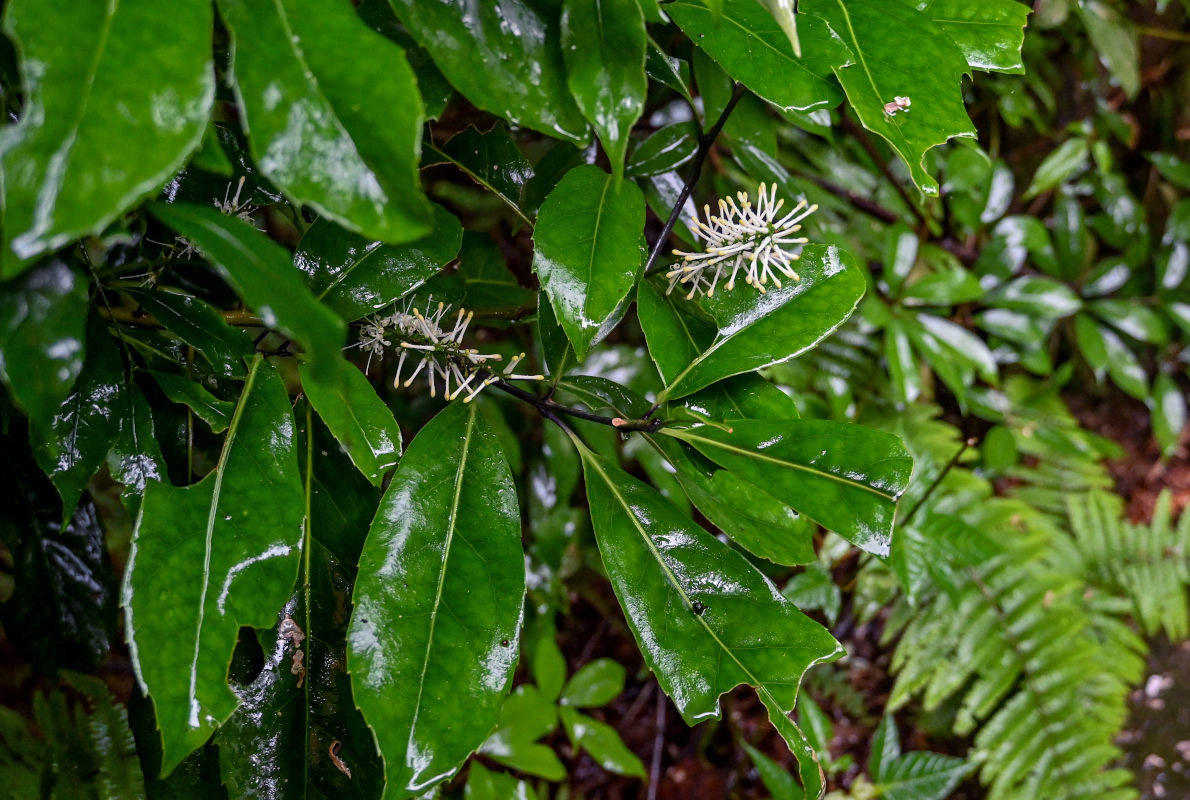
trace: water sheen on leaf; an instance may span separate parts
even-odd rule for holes
[[[630,181],[619,181],[597,167],[583,165],[568,172],[542,205],[534,235],[534,266],[559,322],[580,358],[618,322],[623,313],[625,298],[634,285],[644,257],[643,231],[645,212],[644,198],[638,187]]]
[[[1029,6],[1016,0],[918,0],[917,7],[939,27],[959,47],[972,69],[1013,73],[1024,73],[1025,69],[1021,53],[1024,37],[1024,30],[1030,11]]]
[[[249,373],[215,469],[198,483],[183,488],[155,482],[147,486],[130,553],[122,597],[133,664],[142,687],[153,698],[164,744],[163,773],[168,773],[192,750],[201,745],[232,712],[238,702],[227,685],[227,665],[241,625],[268,627],[292,590],[300,547],[303,500],[294,439],[294,424],[284,383],[273,367],[258,357]]]
[[[472,0],[436,0],[427,3],[416,0],[389,0],[410,33],[427,49],[446,78],[475,105],[520,125],[580,144],[587,140],[587,125],[567,89],[557,24],[526,0],[492,0],[483,3]]]
[[[165,183],[201,141],[214,97],[214,75],[211,65],[212,10],[208,0],[175,0],[164,15],[157,0],[79,3],[72,0],[12,0],[4,11],[4,26],[21,52],[26,103],[19,122],[0,131],[0,169],[4,174],[3,230],[7,245],[0,252],[0,279],[25,270],[32,258],[58,248],[83,235],[97,233],[120,214]]]
[[[812,348],[841,325],[852,314],[866,288],[864,278],[849,254],[834,247],[807,245],[795,265],[800,281],[785,280],[781,289],[770,287],[764,295],[743,284],[729,292],[720,288],[714,296],[699,301],[697,311],[678,310],[677,305],[686,302],[677,292],[667,298],[658,287],[642,282],[638,297],[640,319],[652,356],[667,384],[662,399],[683,397],[727,377],[780,363]]]
[[[741,420],[732,422],[730,430],[705,425],[690,429],[666,429],[662,432],[692,445],[704,455],[745,480],[755,483],[801,512],[865,550],[880,555],[888,555],[897,503],[909,482],[914,461],[898,436],[849,423],[818,420]]]
[[[818,767],[801,733],[787,715],[794,705],[802,675],[810,667],[837,657],[843,650],[825,629],[801,613],[741,555],[681,514],[659,492],[611,465],[580,444],[595,535],[608,576],[646,662],[689,725],[720,716],[718,697],[741,683],[754,686],[778,731],[799,757],[803,780],[814,797],[822,785]]]
[[[854,64],[836,66],[834,70],[863,127],[885,138],[907,164],[911,176],[922,192],[928,195],[938,194],[938,182],[926,172],[923,162],[926,151],[956,136],[975,137],[975,130],[965,110],[961,90],[961,76],[971,71],[961,51],[931,19],[904,0],[802,0],[801,11],[824,18],[852,52]],[[910,108],[888,114],[884,108],[897,97],[909,98]]]
[[[235,41],[234,83],[249,133],[249,144],[259,169],[291,197],[367,237],[397,244],[415,239],[430,231],[430,209],[417,181],[424,110],[415,77],[401,48],[360,21],[349,3],[311,0],[219,0],[220,12]]]
[[[348,660],[356,701],[366,717],[385,761],[388,796],[403,797],[421,792],[453,774],[493,729],[512,678],[525,593],[525,570],[516,493],[503,452],[475,403],[447,405],[411,442],[383,499],[361,554],[354,595],[355,609],[348,637]]]

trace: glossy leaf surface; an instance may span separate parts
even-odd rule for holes
[[[419,239],[402,245],[390,245],[355,234],[327,220],[321,219],[312,224],[303,237],[294,256],[294,263],[307,277],[308,282],[315,295],[346,321],[352,321],[385,308],[416,289],[458,255],[462,232],[458,219],[440,206],[433,205],[433,231]]]
[[[282,379],[268,363],[257,357],[247,379],[215,469],[200,482],[182,488],[155,482],[147,486],[128,564],[122,599],[133,662],[140,682],[153,699],[164,743],[163,773],[169,772],[192,750],[201,745],[232,712],[237,702],[227,683],[227,666],[240,626],[268,627],[291,592],[301,545],[303,502],[290,405]]]
[[[4,285],[0,291],[0,377],[9,387],[17,403],[35,423],[49,424],[83,368],[88,299],[86,282],[64,262],[53,260]]]
[[[559,704],[580,707],[598,707],[609,703],[623,691],[627,672],[619,662],[606,658],[601,658],[589,662],[581,667],[569,680],[564,687],[559,698]]]
[[[677,0],[666,5],[665,10],[692,40],[720,64],[727,73],[764,99],[785,110],[806,110],[837,106],[843,97],[830,78],[832,68],[849,62],[850,58],[836,35],[819,19],[803,15],[799,20],[799,36],[803,44],[802,58],[795,56],[788,34],[768,11],[756,0],[724,0],[721,15],[697,0]]]
[[[370,238],[399,243],[419,238],[430,231],[430,208],[420,190],[417,171],[424,114],[416,79],[400,47],[368,27],[347,3],[310,0],[219,0],[221,16],[234,37],[234,86],[246,120],[250,148],[261,171],[293,199],[316,208],[319,213]]]
[[[535,741],[555,730],[558,724],[558,712],[553,700],[546,697],[533,685],[522,685],[515,688],[504,703],[497,727],[479,749],[480,754],[520,772],[559,782],[566,777],[566,769],[550,746]]]
[[[469,753],[480,745],[496,723],[515,666],[525,584],[525,571],[516,494],[503,452],[476,405],[457,403],[447,406],[412,440],[380,505],[363,550],[354,595],[356,608],[349,631],[348,660],[356,701],[366,717],[386,762],[387,792],[397,797],[421,792],[455,772]]]
[[[568,172],[542,205],[534,235],[535,252],[534,266],[557,317],[579,358],[618,321],[624,299],[633,286],[644,259],[643,231],[645,212],[643,195],[633,182],[616,180],[595,166],[580,166]]]
[[[246,372],[244,360],[255,351],[245,332],[228,326],[216,309],[192,295],[162,290],[151,291],[132,289],[126,292],[168,330],[193,347],[203,356],[217,373],[227,377],[242,378]]]
[[[974,137],[975,131],[963,105],[960,77],[970,69],[962,53],[935,23],[904,0],[805,0],[800,6],[801,11],[821,17],[836,31],[853,54],[855,64],[835,66],[835,72],[858,118],[865,128],[883,137],[904,160],[915,183],[926,195],[938,194],[938,182],[926,172],[923,162],[926,151],[956,136]],[[894,113],[884,109],[898,97],[907,97],[912,106]],[[915,46],[905,47],[905,41],[913,41]]]
[[[1021,74],[1026,70],[1020,53],[1030,7],[1016,0],[918,0],[917,7],[923,13],[955,43],[973,69]]]
[[[882,556],[889,553],[897,500],[906,487],[914,467],[911,456],[897,436],[852,424],[818,420],[791,420],[786,422],[741,420],[733,423],[731,433],[708,425],[689,429],[667,429],[663,432],[688,443],[721,466],[766,489],[801,512],[865,550]]]
[[[650,352],[667,384],[663,399],[682,397],[732,375],[752,371],[787,360],[809,350],[838,327],[851,315],[866,289],[865,280],[849,255],[834,247],[806,245],[796,266],[800,281],[785,281],[781,289],[772,288],[762,295],[744,285],[698,302],[701,309],[715,324],[697,326],[683,319],[674,320],[674,305],[685,301],[675,294],[665,298],[659,288],[642,283],[638,298],[641,322],[650,345]]]
[[[497,126],[485,133],[470,127],[455,135],[440,148],[427,144],[427,156],[423,164],[447,162],[455,165],[478,184],[494,194],[528,225],[533,224],[526,211],[525,193],[527,184],[534,176],[534,169],[517,147],[507,129],[502,126]]]
[[[623,742],[615,728],[581,713],[572,707],[562,707],[559,711],[562,722],[573,745],[577,749],[585,750],[603,769],[622,775],[640,778],[646,778],[646,773],[643,763]]]
[[[276,328],[290,336],[304,348],[311,358],[314,370],[319,371],[325,380],[334,380],[334,366],[340,359],[340,349],[344,339],[344,325],[331,310],[320,304],[303,282],[286,251],[241,220],[224,215],[212,208],[189,205],[158,205],[151,208],[154,215],[195,243],[261,317],[265,325]]]
[[[234,413],[235,403],[215,398],[200,382],[177,375],[156,371],[153,376],[162,391],[171,401],[185,405],[200,419],[210,427],[213,433],[221,433],[227,429]]]
[[[638,0],[566,0],[563,4],[561,19],[562,52],[570,90],[583,114],[597,133],[617,177],[623,176],[624,160],[631,129],[643,110],[647,86],[645,71],[646,41],[645,22]]]
[[[782,736],[804,759],[802,776],[815,797],[822,782],[802,734],[787,716],[795,701],[801,677],[808,667],[836,658],[842,650],[826,630],[802,614],[744,558],[678,512],[654,490],[581,447],[588,497],[597,542],[610,580],[646,662],[688,724],[719,717],[718,696],[739,684],[753,685]]]
[[[345,361],[340,360],[336,369],[339,377],[330,383],[325,383],[306,367],[301,368],[302,385],[310,402],[361,473],[374,485],[380,486],[386,472],[398,462],[401,452],[401,433],[392,413],[363,374],[354,366]]]
[[[3,232],[6,240],[0,260],[0,279],[22,271],[32,258],[58,248],[83,235],[100,232],[108,223],[165,182],[200,143],[214,99],[214,75],[211,64],[212,6],[203,0],[178,0],[164,16],[155,0],[125,0],[119,3],[76,3],[69,0],[16,0],[4,9],[4,26],[21,52],[26,103],[19,122],[0,133],[0,167],[4,174]]]
[[[478,3],[468,0],[439,0],[430,4],[411,0],[390,0],[409,32],[427,49],[446,78],[475,105],[520,125],[581,144],[588,138],[585,120],[568,92],[557,23],[525,0],[500,0]]]

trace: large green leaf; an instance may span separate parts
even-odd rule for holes
[[[251,340],[243,331],[230,327],[215,308],[188,293],[162,290],[128,289],[126,293],[168,330],[201,353],[216,372],[227,377],[242,378],[246,372],[245,358],[254,352]]]
[[[297,461],[292,413],[282,378],[268,363],[258,356],[250,371],[214,470],[198,483],[183,488],[157,482],[148,484],[134,534],[122,596],[129,646],[139,681],[154,701],[163,738],[163,773],[169,773],[189,752],[202,744],[236,707],[237,699],[227,685],[227,666],[240,626],[269,627],[292,590],[300,550],[304,505]]]
[[[370,238],[401,244],[429,233],[431,213],[418,181],[423,108],[415,77],[401,48],[360,21],[350,3],[337,0],[219,0],[219,8],[235,42],[234,84],[249,133],[249,145],[259,169],[293,199],[311,205],[322,214]]]
[[[476,106],[523,126],[578,143],[587,141],[587,125],[567,89],[557,23],[526,0],[494,0],[480,3],[473,0],[437,0],[428,4],[417,0],[389,0],[411,34],[425,47],[448,80]]]
[[[647,86],[645,71],[646,41],[645,21],[638,0],[564,0],[561,20],[562,53],[568,76],[568,85],[582,112],[598,134],[616,177],[622,177],[630,131],[643,110]]]
[[[119,434],[122,415],[128,405],[122,394],[125,384],[125,375],[118,348],[102,322],[92,314],[87,333],[88,356],[82,372],[72,391],[46,428],[34,425],[35,435],[44,443],[35,451],[40,466],[53,481],[63,498],[63,519],[69,519],[89,480],[103,463],[112,444]]]
[[[802,0],[801,11],[824,18],[853,52],[855,64],[835,66],[835,72],[862,125],[885,139],[907,164],[911,177],[924,194],[937,195],[938,183],[926,171],[922,161],[928,150],[956,136],[975,137],[975,131],[963,105],[960,77],[970,69],[962,52],[931,19],[904,0]],[[898,97],[907,98],[911,105],[903,110],[888,112],[884,109]]]
[[[0,380],[7,384],[15,400],[34,422],[48,426],[83,368],[88,299],[86,282],[64,262],[54,260],[41,265],[32,271],[0,286]]]
[[[511,474],[498,441],[475,404],[450,404],[419,432],[410,444],[381,503],[360,558],[348,644],[348,661],[357,703],[368,720],[386,764],[387,796],[403,797],[423,791],[452,774],[494,728],[515,666],[525,584],[524,557],[520,542],[520,516]]]
[[[380,486],[386,472],[398,462],[401,452],[401,433],[392,413],[363,374],[348,362],[340,360],[337,365],[338,378],[330,383],[322,381],[306,366],[301,367],[302,386],[311,403],[359,470],[373,485]]]
[[[1030,10],[1029,6],[1016,0],[917,0],[917,8],[936,24],[960,49],[970,67],[981,70],[1023,74],[1025,69],[1021,53],[1024,37],[1024,30]]]
[[[790,359],[811,348],[836,329],[852,314],[867,287],[863,276],[845,250],[819,245],[806,245],[796,266],[800,281],[786,281],[782,287],[760,294],[745,285],[699,300],[700,310],[716,324],[697,324],[674,308],[683,300],[667,298],[658,287],[642,283],[638,297],[638,311],[651,354],[667,385],[660,399],[679,398],[732,375],[752,371]]]
[[[705,425],[690,429],[667,428],[663,432],[690,444],[709,458],[744,479],[758,485],[832,531],[839,533],[861,548],[879,555],[888,555],[897,502],[909,482],[914,462],[900,439],[891,434],[853,424],[819,420],[743,420],[732,422],[731,431]]]
[[[786,715],[794,705],[802,676],[809,667],[835,658],[843,652],[827,631],[797,610],[748,560],[682,515],[655,490],[601,459],[576,440],[581,452],[594,531],[607,573],[647,664],[688,724],[719,717],[718,696],[743,683],[755,687],[774,725],[798,757],[809,796],[817,796],[822,785],[816,761],[804,736]]]
[[[152,214],[193,242],[233,285],[243,299],[257,311],[266,326],[279,329],[300,344],[311,357],[313,367],[325,381],[333,381],[345,335],[343,322],[329,309],[320,303],[305,285],[288,252],[243,221],[203,206],[155,204],[151,208]]]
[[[707,52],[730,75],[764,99],[785,110],[807,110],[838,105],[843,96],[830,78],[832,68],[850,63],[849,55],[837,36],[822,20],[802,15],[799,21],[799,36],[804,45],[802,58],[796,57],[788,34],[773,16],[755,0],[724,0],[721,14],[697,0],[678,0],[665,5],[666,12],[698,46]]]
[[[424,237],[402,245],[388,245],[355,234],[325,219],[316,220],[305,233],[294,256],[295,265],[306,274],[310,286],[318,298],[348,322],[382,309],[416,289],[450,262],[459,252],[462,230],[459,220],[436,203],[433,207],[433,230]]]
[[[212,6],[205,0],[177,0],[164,15],[157,0],[76,3],[71,0],[12,0],[5,9],[4,26],[21,52],[26,103],[19,122],[0,132],[0,171],[4,173],[3,231],[7,243],[0,255],[0,278],[22,271],[30,259],[58,248],[85,234],[97,233],[128,208],[163,184],[200,143],[214,97],[214,75],[211,65]]]
[[[524,208],[526,184],[535,176],[533,168],[521,152],[505,127],[498,125],[485,133],[469,127],[454,136],[440,148],[427,144],[423,167],[439,163],[452,163],[478,184],[497,196],[524,222],[531,227],[532,221]]]
[[[534,233],[534,266],[560,323],[580,358],[618,322],[623,311],[625,298],[635,283],[645,252],[643,233],[645,206],[643,195],[633,182],[617,180],[597,167],[584,165],[570,170],[542,205]]]
[[[264,666],[250,683],[234,686],[241,705],[218,733],[221,774],[233,797],[268,797],[277,800],[380,796],[384,769],[362,714],[356,709],[346,668],[346,642],[354,564],[379,500],[379,493],[357,473],[307,407],[299,406],[298,419],[307,436],[303,468],[308,512],[303,559],[295,594],[277,615],[274,628],[257,633],[264,652]]]

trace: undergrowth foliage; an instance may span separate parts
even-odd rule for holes
[[[1183,447],[1190,300],[1190,166],[1173,151],[1184,129],[1185,49],[1144,71],[1137,36],[1169,41],[1188,4],[1051,1],[1035,14],[1018,0],[500,0],[221,0],[7,1],[2,7],[0,169],[0,481],[9,500],[0,514],[0,606],[15,709],[0,709],[0,784],[19,797],[547,797],[587,764],[657,791],[665,752],[633,752],[614,725],[620,698],[645,696],[622,664],[558,649],[579,585],[599,596],[610,627],[635,643],[664,710],[731,731],[773,794],[939,800],[972,774],[994,799],[1134,797],[1114,744],[1151,635],[1188,636],[1190,514],[1175,525],[1167,497],[1151,525],[1123,524],[1102,463],[1115,446],[1078,426],[1060,394],[1109,384],[1146,405],[1164,455]],[[825,678],[820,693],[875,724],[868,762],[831,757],[832,719],[800,687],[814,668],[844,658],[854,617],[880,620],[898,681],[887,708],[873,709]],[[971,745],[967,758],[902,749],[897,724],[916,702]],[[780,753],[722,718],[721,696],[743,685],[755,694]],[[1169,124],[1143,125],[1146,108]]]

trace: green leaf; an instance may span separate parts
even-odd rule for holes
[[[643,234],[645,207],[643,196],[634,183],[617,180],[597,167],[581,165],[568,172],[542,205],[534,233],[534,267],[557,316],[579,359],[619,321],[625,306],[625,298],[634,285],[642,265],[645,251]]]
[[[922,381],[919,365],[914,355],[909,335],[902,320],[893,317],[885,328],[885,356],[888,364],[889,374],[894,396],[898,404],[906,404],[914,402],[921,395]]]
[[[125,487],[122,498],[130,516],[134,518],[138,515],[143,492],[149,481],[161,481],[166,473],[166,465],[157,441],[154,423],[148,402],[138,389],[127,387],[123,393],[126,403],[120,414],[120,431],[107,456],[108,469],[113,479]]]
[[[219,375],[241,379],[246,373],[245,358],[255,353],[251,341],[243,330],[236,329],[227,324],[215,308],[189,294],[161,289],[157,290],[129,289],[125,292],[168,330],[199,351]]]
[[[215,469],[198,483],[185,487],[153,482],[146,489],[129,556],[122,597],[133,664],[142,687],[153,698],[163,739],[163,773],[167,774],[229,717],[238,702],[227,685],[227,666],[240,626],[269,627],[292,590],[300,548],[303,505],[290,403],[282,379],[273,368],[257,356],[247,378]]]
[[[697,151],[698,129],[694,123],[676,123],[662,127],[636,146],[628,162],[625,172],[628,176],[638,178],[659,175],[672,171],[689,161]]]
[[[471,762],[468,777],[463,796],[465,800],[535,800],[536,796],[528,784],[502,772],[491,772],[477,762]]]
[[[165,183],[200,143],[214,101],[214,74],[211,64],[212,7],[204,0],[178,0],[165,15],[154,0],[80,4],[67,0],[13,0],[5,9],[4,26],[21,53],[26,104],[19,121],[0,132],[0,171],[4,173],[3,232],[7,241],[0,260],[0,279],[22,272],[32,259],[87,234],[96,234],[130,207]]]
[[[560,695],[559,704],[573,706],[578,708],[599,707],[608,704],[623,691],[626,675],[624,667],[616,661],[606,658],[600,658],[587,663],[574,674],[566,684]]]
[[[863,127],[885,138],[905,162],[915,183],[926,196],[938,194],[938,182],[924,170],[925,152],[953,137],[975,137],[975,130],[965,111],[960,83],[962,74],[970,72],[965,57],[939,26],[904,0],[804,0],[799,8],[804,14],[822,16],[854,54],[855,64],[835,66],[834,70]],[[908,98],[912,106],[891,114],[884,109],[898,97]]]
[[[185,377],[161,372],[151,372],[158,385],[169,400],[187,406],[198,417],[210,427],[213,433],[221,433],[227,429],[234,413],[235,404],[229,401],[220,400],[212,395],[201,383]]]
[[[701,331],[672,321],[672,312],[666,312],[660,290],[642,283],[638,298],[640,318],[652,355],[667,384],[659,399],[677,399],[730,376],[778,364],[811,349],[843,323],[855,309],[866,288],[866,282],[849,254],[834,247],[807,245],[796,265],[800,281],[788,281],[779,289],[770,289],[763,295],[744,285],[700,300],[699,305],[717,324],[718,332],[709,340],[705,324]]]
[[[535,177],[534,170],[521,152],[505,127],[498,125],[484,134],[470,126],[454,136],[440,148],[427,144],[427,162],[452,163],[481,186],[496,195],[527,225],[532,226],[525,196],[527,183]]]
[[[1032,181],[1023,198],[1028,199],[1054,189],[1086,168],[1089,157],[1088,140],[1084,137],[1072,137],[1047,154],[1035,173]]]
[[[302,386],[311,404],[359,470],[373,485],[380,486],[387,471],[398,463],[401,453],[401,433],[392,413],[363,374],[357,368],[346,361],[340,360],[337,367],[338,377],[329,383],[323,381],[306,366],[301,367]]]
[[[1082,307],[1082,302],[1076,293],[1063,283],[1043,276],[1028,275],[1022,276],[1000,286],[988,293],[986,300],[988,304],[1000,308],[1024,313],[1045,319],[1055,319],[1068,316],[1078,311]]]
[[[294,255],[294,263],[307,277],[308,284],[316,296],[346,321],[352,321],[378,311],[414,291],[457,256],[463,231],[458,219],[440,206],[433,204],[433,228],[426,236],[406,244],[390,245],[355,234],[326,219],[318,219],[307,229]]]
[[[1096,322],[1088,315],[1083,314],[1075,318],[1076,339],[1085,358],[1100,380],[1106,371],[1117,386],[1132,397],[1144,401],[1148,396],[1147,376],[1136,355],[1117,334],[1105,326]]]
[[[909,752],[892,761],[877,783],[883,791],[879,796],[887,800],[944,800],[977,765],[960,758],[927,752]]]
[[[1131,100],[1135,98],[1141,89],[1139,38],[1134,23],[1114,6],[1100,0],[1079,0],[1075,7],[1099,56]]]
[[[109,449],[119,433],[125,402],[122,395],[125,385],[125,376],[119,350],[106,328],[95,314],[88,323],[87,342],[88,357],[75,387],[46,427],[34,423],[35,437],[43,439],[44,445],[36,448],[35,453],[42,470],[52,479],[63,499],[63,518],[68,520],[90,479],[104,462]]]
[[[1149,402],[1154,437],[1161,447],[1163,456],[1168,457],[1176,452],[1180,443],[1182,433],[1187,423],[1187,405],[1186,396],[1173,378],[1163,372],[1155,379],[1151,398]]]
[[[292,199],[313,206],[319,213],[369,238],[395,243],[410,242],[430,232],[430,208],[419,187],[418,169],[424,111],[416,81],[402,48],[367,26],[347,3],[310,0],[218,0],[219,10],[233,38],[235,91],[248,128],[250,149],[260,170]]]
[[[815,797],[822,786],[821,775],[803,735],[787,716],[796,699],[798,686],[806,668],[835,658],[843,651],[825,629],[796,610],[745,558],[690,521],[651,488],[604,461],[576,440],[584,465],[588,498],[596,539],[610,580],[646,662],[689,725],[720,716],[718,696],[743,683],[754,686],[776,729],[800,758],[803,782]]]
[[[344,325],[332,311],[321,304],[304,284],[287,251],[239,219],[227,216],[212,208],[179,204],[171,205],[155,204],[150,209],[154,215],[193,242],[236,289],[245,302],[254,307],[266,326],[278,329],[298,342],[310,356],[313,369],[326,381],[333,380],[344,338]]]
[[[800,695],[797,705],[798,719],[810,743],[819,754],[821,758],[829,759],[831,742],[834,737],[833,725],[827,715],[808,693]]]
[[[479,749],[480,753],[515,770],[554,781],[564,780],[567,770],[552,749],[535,741],[554,731],[558,723],[556,707],[551,699],[543,695],[532,685],[521,685],[516,688],[504,703],[497,727]]]
[[[622,775],[644,779],[647,775],[644,765],[636,755],[626,747],[616,730],[612,727],[582,714],[573,707],[563,707],[559,709],[560,716],[569,738],[575,748],[585,750],[603,769]]]
[[[818,420],[762,421],[741,420],[733,423],[730,432],[706,425],[690,429],[665,428],[662,432],[690,444],[718,464],[766,490],[829,529],[840,534],[864,550],[880,555],[888,555],[897,501],[908,484],[914,462],[898,437],[854,424]]]
[[[357,704],[366,716],[385,760],[388,792],[400,795],[420,792],[452,774],[494,727],[515,666],[525,587],[524,558],[520,542],[520,516],[511,474],[498,443],[474,404],[450,404],[419,432],[410,444],[384,497],[361,554],[348,647],[348,661]]]
[[[221,776],[232,797],[325,798],[344,796],[380,797],[383,784],[383,765],[365,721],[354,702],[345,663],[348,614],[355,562],[380,496],[353,468],[305,403],[298,406],[298,422],[307,437],[302,467],[308,510],[302,564],[295,593],[280,610],[271,629],[257,632],[264,663],[250,683],[233,685],[241,704],[217,734]]]
[[[843,98],[830,78],[832,68],[851,61],[839,38],[821,19],[803,16],[799,27],[800,37],[805,44],[803,58],[795,57],[787,31],[755,0],[724,0],[722,13],[718,14],[697,0],[678,0],[665,4],[665,11],[699,47],[706,51],[730,75],[762,98],[784,110],[807,110],[837,106]]]
[[[0,380],[8,385],[16,402],[37,425],[49,426],[83,368],[88,302],[87,283],[63,261],[52,260],[16,279],[5,283],[0,290]]]
[[[796,10],[796,0],[757,0],[767,8],[786,34],[792,47],[794,55],[801,59],[802,55],[797,29]]]
[[[564,0],[561,18],[561,41],[569,88],[583,114],[595,130],[608,156],[614,176],[623,177],[625,155],[631,130],[643,110],[647,87],[645,71],[646,41],[645,22],[638,0],[603,0],[593,3],[588,0]]]
[[[1169,326],[1164,317],[1151,308],[1136,300],[1103,299],[1094,301],[1089,304],[1089,310],[1105,322],[1125,334],[1140,341],[1157,345],[1168,343],[1170,335]]]
[[[917,7],[929,18],[955,43],[973,69],[1023,74],[1025,69],[1021,53],[1024,37],[1024,30],[1030,11],[1029,6],[1014,0],[918,0]]]
[[[828,568],[821,563],[816,562],[808,565],[805,570],[793,577],[782,589],[782,594],[802,610],[809,608],[820,610],[824,613],[829,624],[834,625],[841,608],[842,600],[840,589],[834,581]]]
[[[410,33],[427,49],[446,78],[475,105],[515,124],[583,145],[587,140],[587,124],[567,89],[557,23],[526,0],[504,0],[477,4],[469,0],[446,0],[429,4],[413,0],[391,0],[394,9]]]
[[[796,404],[790,396],[769,381],[753,373],[746,373],[726,379],[713,386],[683,398],[680,406],[714,420],[753,419],[772,419],[783,420],[799,417]]]
[[[805,792],[797,785],[792,776],[779,764],[766,756],[758,750],[745,742],[743,746],[757,770],[762,782],[774,800],[805,800]]]

